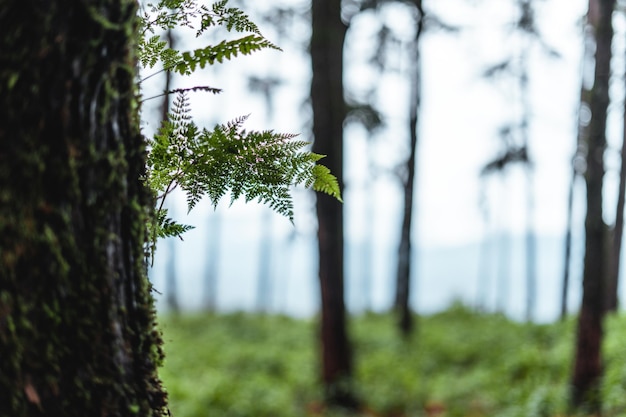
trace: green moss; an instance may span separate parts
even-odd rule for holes
[[[145,164],[143,145],[139,132],[136,100],[132,95],[135,77],[130,45],[134,40],[135,1],[103,2],[111,11],[107,18],[90,21],[94,7],[80,2],[69,5],[46,1],[26,11],[18,0],[4,2],[0,23],[9,35],[0,39],[0,49],[10,55],[0,71],[0,101],[7,110],[6,122],[0,129],[0,255],[0,351],[4,352],[0,368],[0,415],[18,417],[35,415],[40,407],[58,415],[75,416],[131,413],[149,417],[166,414],[166,397],[158,379],[157,364],[162,361],[159,335],[153,332],[155,324],[154,308],[143,262],[145,216],[151,201],[139,178]],[[24,393],[27,382],[37,391],[40,404]],[[95,105],[95,119],[89,106]]]

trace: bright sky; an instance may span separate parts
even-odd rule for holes
[[[499,149],[498,128],[519,110],[519,93],[512,82],[504,80],[496,85],[481,78],[484,69],[515,53],[516,37],[505,35],[505,25],[512,20],[514,10],[501,0],[481,1],[479,6],[471,6],[469,2],[448,0],[424,3],[443,20],[461,26],[463,30],[457,35],[434,31],[425,34],[422,45],[423,61],[423,97],[419,140],[417,230],[419,244],[426,246],[457,245],[482,239],[486,231],[479,207],[480,189],[479,172],[486,162],[497,155]],[[537,12],[540,28],[547,43],[562,54],[562,59],[547,58],[535,48],[529,60],[533,112],[531,124],[531,156],[535,162],[536,210],[534,222],[541,234],[560,234],[564,231],[567,188],[570,175],[569,163],[574,149],[576,103],[580,86],[580,30],[575,23],[586,10],[582,1],[554,0],[543,3]],[[525,179],[520,170],[513,169],[504,181],[493,178],[487,188],[490,209],[494,216],[506,229],[522,233],[525,219]],[[399,148],[407,134],[404,128],[408,86],[396,76],[377,80],[385,91],[381,101],[389,111],[391,125],[384,148]],[[398,198],[397,188],[380,180],[377,213],[397,210]],[[364,16],[352,28],[361,30],[364,35],[352,34],[348,45],[356,50],[365,49],[366,31],[371,25]],[[393,230],[399,225],[395,216],[390,216],[382,230]],[[363,169],[361,165],[348,173],[356,178]],[[359,139],[348,136],[348,149]],[[351,228],[357,236],[359,228],[355,219]],[[401,13],[398,20],[390,16],[389,21],[403,22]],[[381,215],[375,218],[382,223],[387,216]]]
[[[491,82],[480,77],[485,68],[516,52],[519,43],[514,36],[507,36],[505,26],[513,19],[515,10],[503,0],[441,0],[425,2],[425,7],[444,21],[462,27],[460,34],[431,30],[424,35],[422,45],[423,67],[423,95],[419,132],[416,238],[422,246],[457,245],[481,240],[488,232],[479,207],[481,191],[480,169],[501,150],[497,132],[519,109],[519,94],[513,81]],[[574,149],[575,119],[581,71],[580,27],[576,24],[587,8],[584,0],[551,0],[537,3],[538,24],[545,41],[562,55],[560,59],[548,58],[535,48],[529,59],[532,114],[530,140],[531,156],[535,162],[536,209],[534,223],[541,234],[560,234],[564,231],[567,188],[570,177],[570,160]],[[309,113],[301,104],[308,94],[310,71],[306,55],[288,39],[279,39],[271,26],[260,24],[264,34],[282,46],[285,52],[264,51],[209,70],[198,80],[176,80],[177,86],[208,84],[226,90],[221,96],[192,96],[197,116],[211,124],[250,113],[248,128],[301,132],[308,138]],[[347,39],[345,80],[348,88],[358,91],[374,83],[379,86],[378,101],[387,116],[387,128],[377,136],[373,152],[376,166],[391,168],[405,157],[408,135],[406,128],[408,84],[398,73],[380,77],[367,68],[366,57],[373,47],[371,42],[376,26],[374,18],[366,14],[354,20]],[[372,189],[368,188],[367,136],[363,130],[352,126],[346,130],[346,204],[348,236],[361,240],[371,225],[377,236],[395,241],[399,228],[400,187],[390,175],[377,176]],[[521,233],[525,220],[525,178],[520,170],[512,169],[506,180],[491,178],[486,189],[489,208],[496,222],[506,229]],[[277,91],[273,118],[267,120],[268,109],[261,95],[246,93],[246,76],[255,74],[260,76],[274,74],[286,81]],[[386,21],[410,37],[413,29],[403,7],[399,6],[385,11]],[[307,197],[299,221],[307,229],[314,226]],[[619,143],[621,123],[614,116],[611,143]],[[230,216],[255,209],[236,205]],[[306,39],[308,32],[302,28],[290,38]],[[614,186],[609,172],[607,188]],[[373,207],[367,209],[368,199],[375,201]],[[293,0],[282,3],[303,3]]]

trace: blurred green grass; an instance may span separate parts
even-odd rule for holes
[[[358,416],[416,416],[467,417],[494,416],[519,417],[566,416],[568,384],[573,351],[575,320],[543,325],[513,322],[500,315],[476,313],[458,304],[442,313],[418,318],[418,331],[410,340],[403,340],[398,333],[391,315],[368,314],[351,318],[349,327],[354,345],[355,373],[355,390],[364,405]],[[295,319],[284,316],[237,314],[161,316],[167,359],[161,374],[169,393],[173,417],[284,417],[349,415],[336,410],[325,410],[322,404],[322,392],[318,382],[319,359],[316,321]],[[606,377],[603,392],[607,416],[626,415],[626,356],[623,351],[626,340],[626,316],[608,318],[605,348]]]

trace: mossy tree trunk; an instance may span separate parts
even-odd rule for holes
[[[604,171],[604,156],[606,145],[606,130],[607,110],[609,103],[609,87],[612,39],[613,35],[612,18],[615,0],[598,0],[598,16],[594,26],[596,30],[595,75],[590,101],[591,119],[588,132],[586,184],[587,213],[585,223],[585,253],[583,277],[583,297],[579,316],[576,343],[576,353],[572,381],[572,407],[584,409],[600,416],[601,410],[600,386],[602,374],[602,356],[603,324],[605,293],[605,282],[607,275],[607,251],[606,226],[603,220],[602,194]]]
[[[319,275],[321,291],[321,330],[322,378],[325,388],[327,402],[332,405],[353,407],[355,402],[350,385],[352,370],[352,360],[346,326],[344,295],[344,261],[343,216],[342,206],[334,198],[318,193],[316,206],[318,223]],[[314,152],[327,155],[326,164],[337,178],[342,188],[343,156],[343,125],[346,113],[343,91],[343,46],[347,27],[341,20],[341,0],[320,0],[312,2],[312,35],[310,48],[312,61],[312,75],[311,98],[313,113]]]
[[[155,330],[153,301],[146,275],[143,248],[146,219],[152,201],[140,178],[144,171],[145,146],[139,131],[135,83],[136,66],[133,54],[135,34],[136,3],[130,0],[72,1],[5,0],[0,9],[0,102],[3,108],[0,124],[0,353],[0,415],[13,417],[36,416],[166,416],[166,397],[156,373],[162,359],[160,334]]]

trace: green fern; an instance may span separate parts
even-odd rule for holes
[[[181,237],[182,234],[190,230],[194,229],[194,227],[190,225],[186,225],[177,223],[170,218],[167,217],[168,210],[161,208],[156,211],[155,216],[157,220],[155,223],[156,229],[152,232],[158,237],[172,237],[174,236]]]
[[[189,116],[190,108],[186,91],[180,91],[175,99],[172,112],[150,144],[151,150],[148,157],[149,179],[150,186],[156,191],[160,199],[164,199],[175,187],[179,186],[186,193],[189,212],[206,195],[214,206],[229,192],[232,204],[236,199],[256,200],[267,204],[277,212],[293,220],[293,207],[289,190],[293,185],[304,185],[341,199],[337,180],[326,167],[316,164],[323,156],[303,150],[308,142],[293,140],[296,135],[263,131],[247,131],[242,128],[247,116],[241,117],[224,125],[218,125],[212,130],[198,129]]]
[[[237,8],[227,8],[228,0],[223,0],[213,4],[210,13],[207,8],[202,9],[205,13],[202,14],[201,26],[196,35],[199,36],[207,29],[214,26],[224,26],[229,32],[233,30],[242,33],[252,33],[257,35],[263,39],[263,36],[255,23],[251,21],[247,15],[241,10]],[[281,49],[274,45],[270,46],[275,49]]]
[[[176,188],[180,188],[186,195],[188,210],[192,209],[206,196],[214,207],[229,193],[231,203],[240,198],[262,202],[293,221],[294,209],[290,189],[298,184],[330,195],[341,201],[340,188],[337,180],[325,166],[316,163],[325,156],[306,151],[307,142],[295,140],[296,135],[263,131],[247,131],[242,127],[248,116],[243,116],[228,123],[216,126],[213,130],[201,129],[191,119],[188,93],[199,91],[219,93],[219,89],[205,85],[168,91],[145,100],[172,93],[176,94],[171,113],[153,138],[148,139],[147,182],[155,194],[157,206],[153,220],[149,226],[151,254],[154,253],[156,241],[159,237],[178,236],[191,229],[191,226],[179,224],[168,218],[164,203],[167,196]],[[162,71],[173,71],[183,75],[188,75],[207,66],[264,49],[280,49],[262,36],[258,28],[240,9],[228,7],[228,0],[221,0],[210,6],[200,5],[194,0],[162,0],[156,4],[149,4],[140,19],[139,59],[143,68],[152,68],[160,64]],[[196,31],[196,36],[200,36],[210,28],[219,27],[248,35],[232,40],[224,40],[217,44],[194,50],[181,52],[170,48],[155,32],[176,27],[185,27]]]
[[[258,28],[243,11],[237,8],[226,7],[229,0],[222,0],[213,4],[211,8],[204,5],[199,5],[193,0],[163,0],[157,4],[148,4],[149,12],[144,12],[140,26],[142,35],[138,43],[138,53],[140,61],[144,67],[153,68],[158,62],[162,63],[163,71],[175,71],[182,75],[189,75],[195,71],[197,67],[204,68],[217,62],[222,63],[225,59],[229,60],[241,54],[246,55],[262,49],[280,49],[262,35]],[[147,33],[154,34],[157,29],[165,30],[180,26],[192,29],[196,28],[196,36],[201,36],[207,29],[218,26],[224,27],[228,32],[248,33],[249,35],[233,40],[224,40],[216,45],[211,45],[192,51],[178,51],[167,47],[167,43],[163,41],[156,35],[146,38]]]

